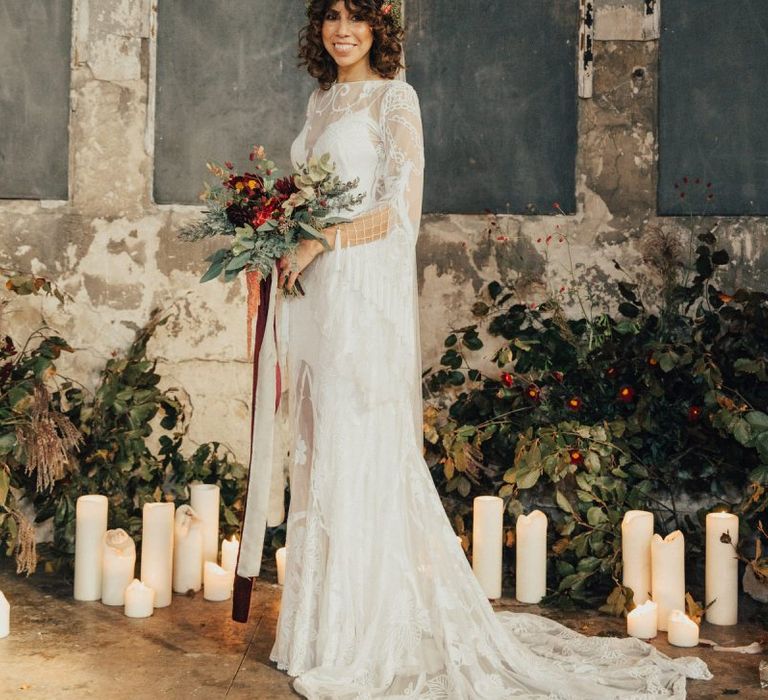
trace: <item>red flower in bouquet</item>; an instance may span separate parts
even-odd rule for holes
[[[233,203],[226,207],[226,212],[227,218],[233,226],[240,227],[249,222],[249,213],[246,208],[239,204]]]
[[[507,387],[511,387],[514,382],[513,376],[509,373],[505,372],[501,372],[501,380],[503,384]]]
[[[284,177],[276,179],[274,186],[275,189],[281,202],[289,198],[294,193],[299,191],[291,177]]]
[[[273,197],[266,201],[262,207],[254,209],[252,213],[252,217],[250,222],[253,228],[257,229],[272,218],[279,218],[274,216],[275,212],[279,210],[281,201],[279,198]]]
[[[583,453],[579,450],[575,449],[569,451],[570,463],[577,466],[583,464],[584,460]]]

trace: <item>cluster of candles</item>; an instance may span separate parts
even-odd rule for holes
[[[89,495],[78,497],[76,510],[74,599],[84,601],[101,600],[104,605],[123,606],[126,617],[141,618],[151,616],[154,609],[171,605],[172,592],[181,593],[203,589],[203,598],[210,601],[224,601],[231,597],[239,548],[236,537],[222,542],[220,566],[218,562],[219,548],[219,489],[217,485],[195,483],[190,486],[190,503],[176,507],[170,502],[146,503],[143,508],[140,578],[135,578],[136,548],[133,540],[123,529],[107,530],[108,500],[103,495]]]
[[[101,600],[105,605],[124,605],[128,617],[149,617],[155,608],[169,606],[173,593],[203,590],[205,600],[222,601],[231,597],[239,548],[237,538],[222,542],[221,565],[217,564],[219,533],[219,489],[217,485],[191,484],[191,504],[174,508],[173,503],[147,503],[143,510],[141,580],[134,578],[136,555],[134,542],[124,530],[107,530],[107,497],[87,494],[77,500],[74,598],[85,601]],[[685,614],[685,547],[683,534],[678,530],[663,538],[654,532],[653,513],[633,509],[625,514],[622,524],[623,585],[633,590],[636,607],[627,614],[627,633],[632,636],[647,640],[666,630],[670,644],[684,648],[698,645],[700,627]],[[738,539],[738,516],[718,511],[706,516],[705,584],[706,620],[714,625],[734,625],[738,620],[738,561],[735,550]],[[478,496],[473,503],[473,571],[488,599],[501,598],[504,501],[497,496]],[[547,517],[537,509],[528,515],[519,515],[516,522],[516,568],[515,597],[522,603],[538,604],[546,593],[547,555]],[[9,603],[0,591],[0,639],[9,633]],[[284,583],[287,548],[282,546],[276,553],[278,584]]]
[[[668,632],[669,643],[688,648],[699,643],[699,626],[685,614],[685,546],[682,532],[676,531],[663,538],[654,532],[654,518],[651,512],[634,510],[626,513],[622,523],[623,585],[633,590],[636,607],[627,615],[627,631],[630,636],[646,639],[655,637],[659,630]],[[706,522],[705,600],[712,603],[706,609],[706,621],[718,625],[734,625],[737,621],[738,577],[738,560],[735,552],[738,536],[738,516],[728,513],[708,513]],[[480,496],[473,500],[473,570],[487,597],[492,599],[501,597],[504,505],[501,498],[494,496]],[[516,522],[516,565],[515,598],[522,603],[539,603],[546,593],[547,551],[547,517],[540,511],[536,510],[528,515],[519,515]]]
[[[488,598],[501,598],[504,502],[502,498],[494,496],[477,496],[473,502],[473,542],[472,565],[475,575]],[[546,593],[547,555],[547,518],[543,512],[536,510],[528,515],[519,515],[516,521],[516,562],[515,597],[519,602],[535,604],[539,603]]]
[[[219,486],[206,484],[191,484],[190,489],[190,505],[175,507],[173,503],[148,503],[143,506],[141,561],[141,578],[135,579],[136,549],[134,541],[123,529],[107,530],[108,500],[104,495],[87,495],[79,497],[76,504],[75,567],[74,598],[81,601],[99,601],[108,606],[124,606],[124,614],[135,619],[152,616],[154,609],[171,605],[172,592],[185,593],[202,589],[205,601],[225,601],[231,597],[239,551],[239,542],[235,536],[221,543],[221,565],[218,564],[219,522]],[[10,629],[10,604],[0,590],[0,639],[8,636]],[[284,584],[287,548],[283,546],[276,551],[278,584]]]
[[[685,546],[683,533],[675,531],[664,538],[653,532],[653,514],[643,511],[629,511],[624,516],[622,530],[623,585],[632,589],[637,607],[627,614],[627,634],[644,639],[654,638],[660,631],[667,631],[670,644],[682,647],[693,647],[699,644],[699,625],[685,614]],[[736,625],[738,616],[738,561],[735,550],[738,540],[739,519],[736,515],[724,512],[709,513],[706,518],[705,581],[706,621],[716,625]]]

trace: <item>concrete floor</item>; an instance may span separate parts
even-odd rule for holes
[[[201,597],[174,596],[172,606],[156,611],[153,617],[142,620],[127,619],[120,608],[111,608],[98,603],[78,603],[72,599],[71,585],[60,577],[38,574],[28,579],[16,576],[6,560],[0,564],[0,588],[11,602],[11,636],[0,641],[0,698],[23,698],[27,700],[53,700],[73,698],[100,698],[104,700],[137,700],[156,697],[183,698],[268,700],[300,697],[291,690],[291,679],[269,661],[280,600],[280,589],[274,582],[274,572],[269,571],[255,584],[251,618],[246,626],[230,621],[230,603],[209,603]],[[736,695],[742,698],[768,698],[768,690],[760,690],[758,676],[759,656],[719,653],[702,647],[693,651],[706,660],[716,677],[711,682],[689,682],[688,697],[704,700]],[[526,606],[524,610],[549,615],[586,634],[623,635],[625,621],[592,613],[566,613]],[[767,633],[755,624],[742,624],[732,629],[703,625],[702,636],[724,644],[748,644]],[[669,646],[663,633],[653,643],[661,650],[673,656],[692,653]],[[519,606],[505,597],[493,605],[498,609],[513,609]]]

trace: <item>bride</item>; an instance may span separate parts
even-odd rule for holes
[[[270,283],[264,342],[257,358],[258,386],[254,403],[253,449],[249,494],[237,580],[240,587],[259,573],[270,482],[273,495],[281,442],[274,435],[275,397],[287,386],[291,455],[286,574],[271,661],[294,678],[293,688],[306,698],[336,700],[373,697],[454,699],[537,698],[685,698],[685,678],[710,678],[706,665],[696,657],[672,660],[638,639],[587,638],[541,616],[493,610],[459,545],[422,456],[422,417],[415,247],[421,215],[424,160],[419,100],[412,86],[393,77],[402,66],[401,2],[394,0],[311,0],[308,4],[309,23],[302,32],[300,54],[319,87],[310,95],[305,124],[290,149],[294,167],[328,151],[343,181],[359,177],[359,191],[367,195],[354,212],[343,212],[351,221],[324,230],[331,251],[314,241],[303,241],[293,259],[282,259]],[[291,288],[300,274],[306,295],[283,302],[276,297],[276,286]]]

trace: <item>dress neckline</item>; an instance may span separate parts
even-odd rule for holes
[[[331,84],[331,87],[349,85],[369,83],[384,83],[391,82],[395,79],[389,79],[386,78],[382,79],[371,79],[355,81],[336,82]]]

